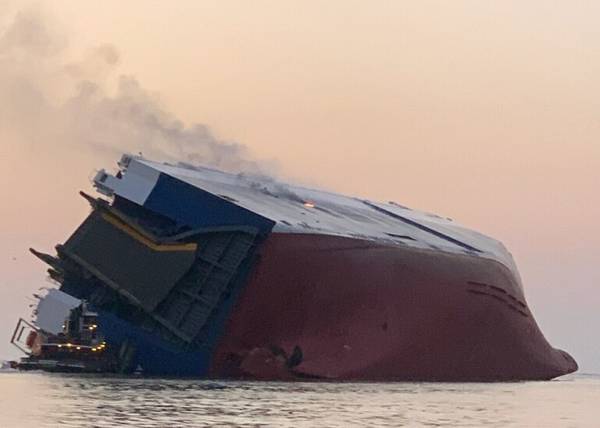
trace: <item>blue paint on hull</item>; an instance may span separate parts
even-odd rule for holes
[[[190,346],[195,350],[186,352],[174,346],[157,335],[144,330],[109,312],[99,310],[99,325],[109,345],[119,347],[126,341],[135,347],[136,351],[130,367],[135,368],[139,364],[143,369],[145,374],[204,377],[209,373],[213,353],[225,329],[225,325],[240,294],[246,285],[248,276],[255,260],[252,252],[239,267],[228,295],[215,308],[196,343]],[[144,204],[145,208],[174,220],[179,224],[193,228],[227,226],[249,226],[257,228],[260,234],[257,244],[268,235],[275,223],[271,220],[238,206],[231,202],[165,174],[161,174],[153,190]]]
[[[144,203],[144,207],[155,212],[170,218],[181,224],[195,228],[217,226],[236,226],[243,225],[257,227],[261,232],[269,233],[275,224],[275,222],[251,211],[236,205],[224,199],[165,174],[161,173],[154,188]]]
[[[256,249],[270,233],[276,222],[239,206],[232,202],[165,174],[161,174],[155,186],[138,214],[142,218],[145,209],[172,220],[179,226],[184,226],[191,229],[218,227],[222,226],[243,227],[245,234],[251,229],[258,235],[251,233],[248,238],[254,240],[244,259],[229,279],[227,292],[222,294],[199,333],[187,344],[170,342],[168,337],[162,337],[160,332],[153,332],[137,326],[138,318],[130,317],[130,313],[121,306],[105,306],[103,301],[99,299],[97,308],[99,329],[104,336],[108,346],[117,353],[124,343],[130,345],[135,349],[132,359],[127,362],[126,370],[132,370],[141,365],[145,374],[154,375],[205,377],[209,375],[214,352],[225,331],[225,326],[240,295],[244,289],[256,260]],[[94,306],[94,289],[76,275],[74,280],[63,282],[61,289],[78,298],[86,300]]]
[[[98,317],[99,324],[109,346],[118,348],[126,342],[135,347],[136,351],[130,365],[134,370],[138,365],[142,367],[144,374],[153,375],[194,376],[205,376],[208,372],[210,356],[209,350],[203,347],[192,352],[182,352],[156,336],[106,311],[98,311]]]
[[[134,370],[138,365],[143,368],[144,374],[155,375],[207,377],[210,372],[214,351],[225,330],[225,325],[238,298],[246,284],[248,276],[254,264],[254,257],[249,257],[240,267],[234,280],[235,284],[231,289],[229,297],[225,299],[216,307],[207,324],[201,338],[202,344],[196,346],[196,350],[187,352],[173,346],[156,335],[140,328],[107,311],[97,310],[100,328],[107,342],[111,346],[119,348],[123,343],[127,342],[135,347],[136,351],[130,366]]]

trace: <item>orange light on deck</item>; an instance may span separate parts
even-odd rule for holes
[[[315,206],[315,204],[311,202],[307,202],[309,201],[305,202],[304,203],[303,205],[308,208],[314,208]]]

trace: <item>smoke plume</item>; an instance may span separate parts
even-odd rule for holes
[[[246,146],[217,139],[204,124],[185,125],[163,106],[157,96],[145,89],[136,78],[119,74],[120,54],[114,46],[107,44],[93,48],[78,60],[69,59],[68,40],[42,12],[35,10],[18,12],[5,28],[0,28],[0,137],[25,146],[36,152],[47,150],[65,150],[91,153],[99,158],[99,165],[108,160],[116,160],[122,152],[141,153],[148,158],[170,162],[183,161],[193,164],[202,164],[234,172],[264,174],[265,166],[253,160]]]

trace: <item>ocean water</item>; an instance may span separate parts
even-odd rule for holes
[[[216,426],[247,427],[265,426],[284,427],[348,427],[352,426],[413,427],[445,426],[461,427],[600,427],[600,375],[575,375],[547,382],[490,383],[307,383],[243,382],[159,379],[6,372],[0,374],[0,428],[55,427],[188,427]]]

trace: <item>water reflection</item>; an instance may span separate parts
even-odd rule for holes
[[[336,427],[359,426],[495,426],[499,427],[514,426],[596,426],[595,407],[600,401],[600,376],[574,376],[551,382],[480,384],[372,383],[286,383],[233,382],[56,375],[36,373],[20,374],[0,374],[0,427],[88,427],[118,427],[126,425],[142,427],[189,426],[234,426],[245,427],[268,426],[327,426]]]

